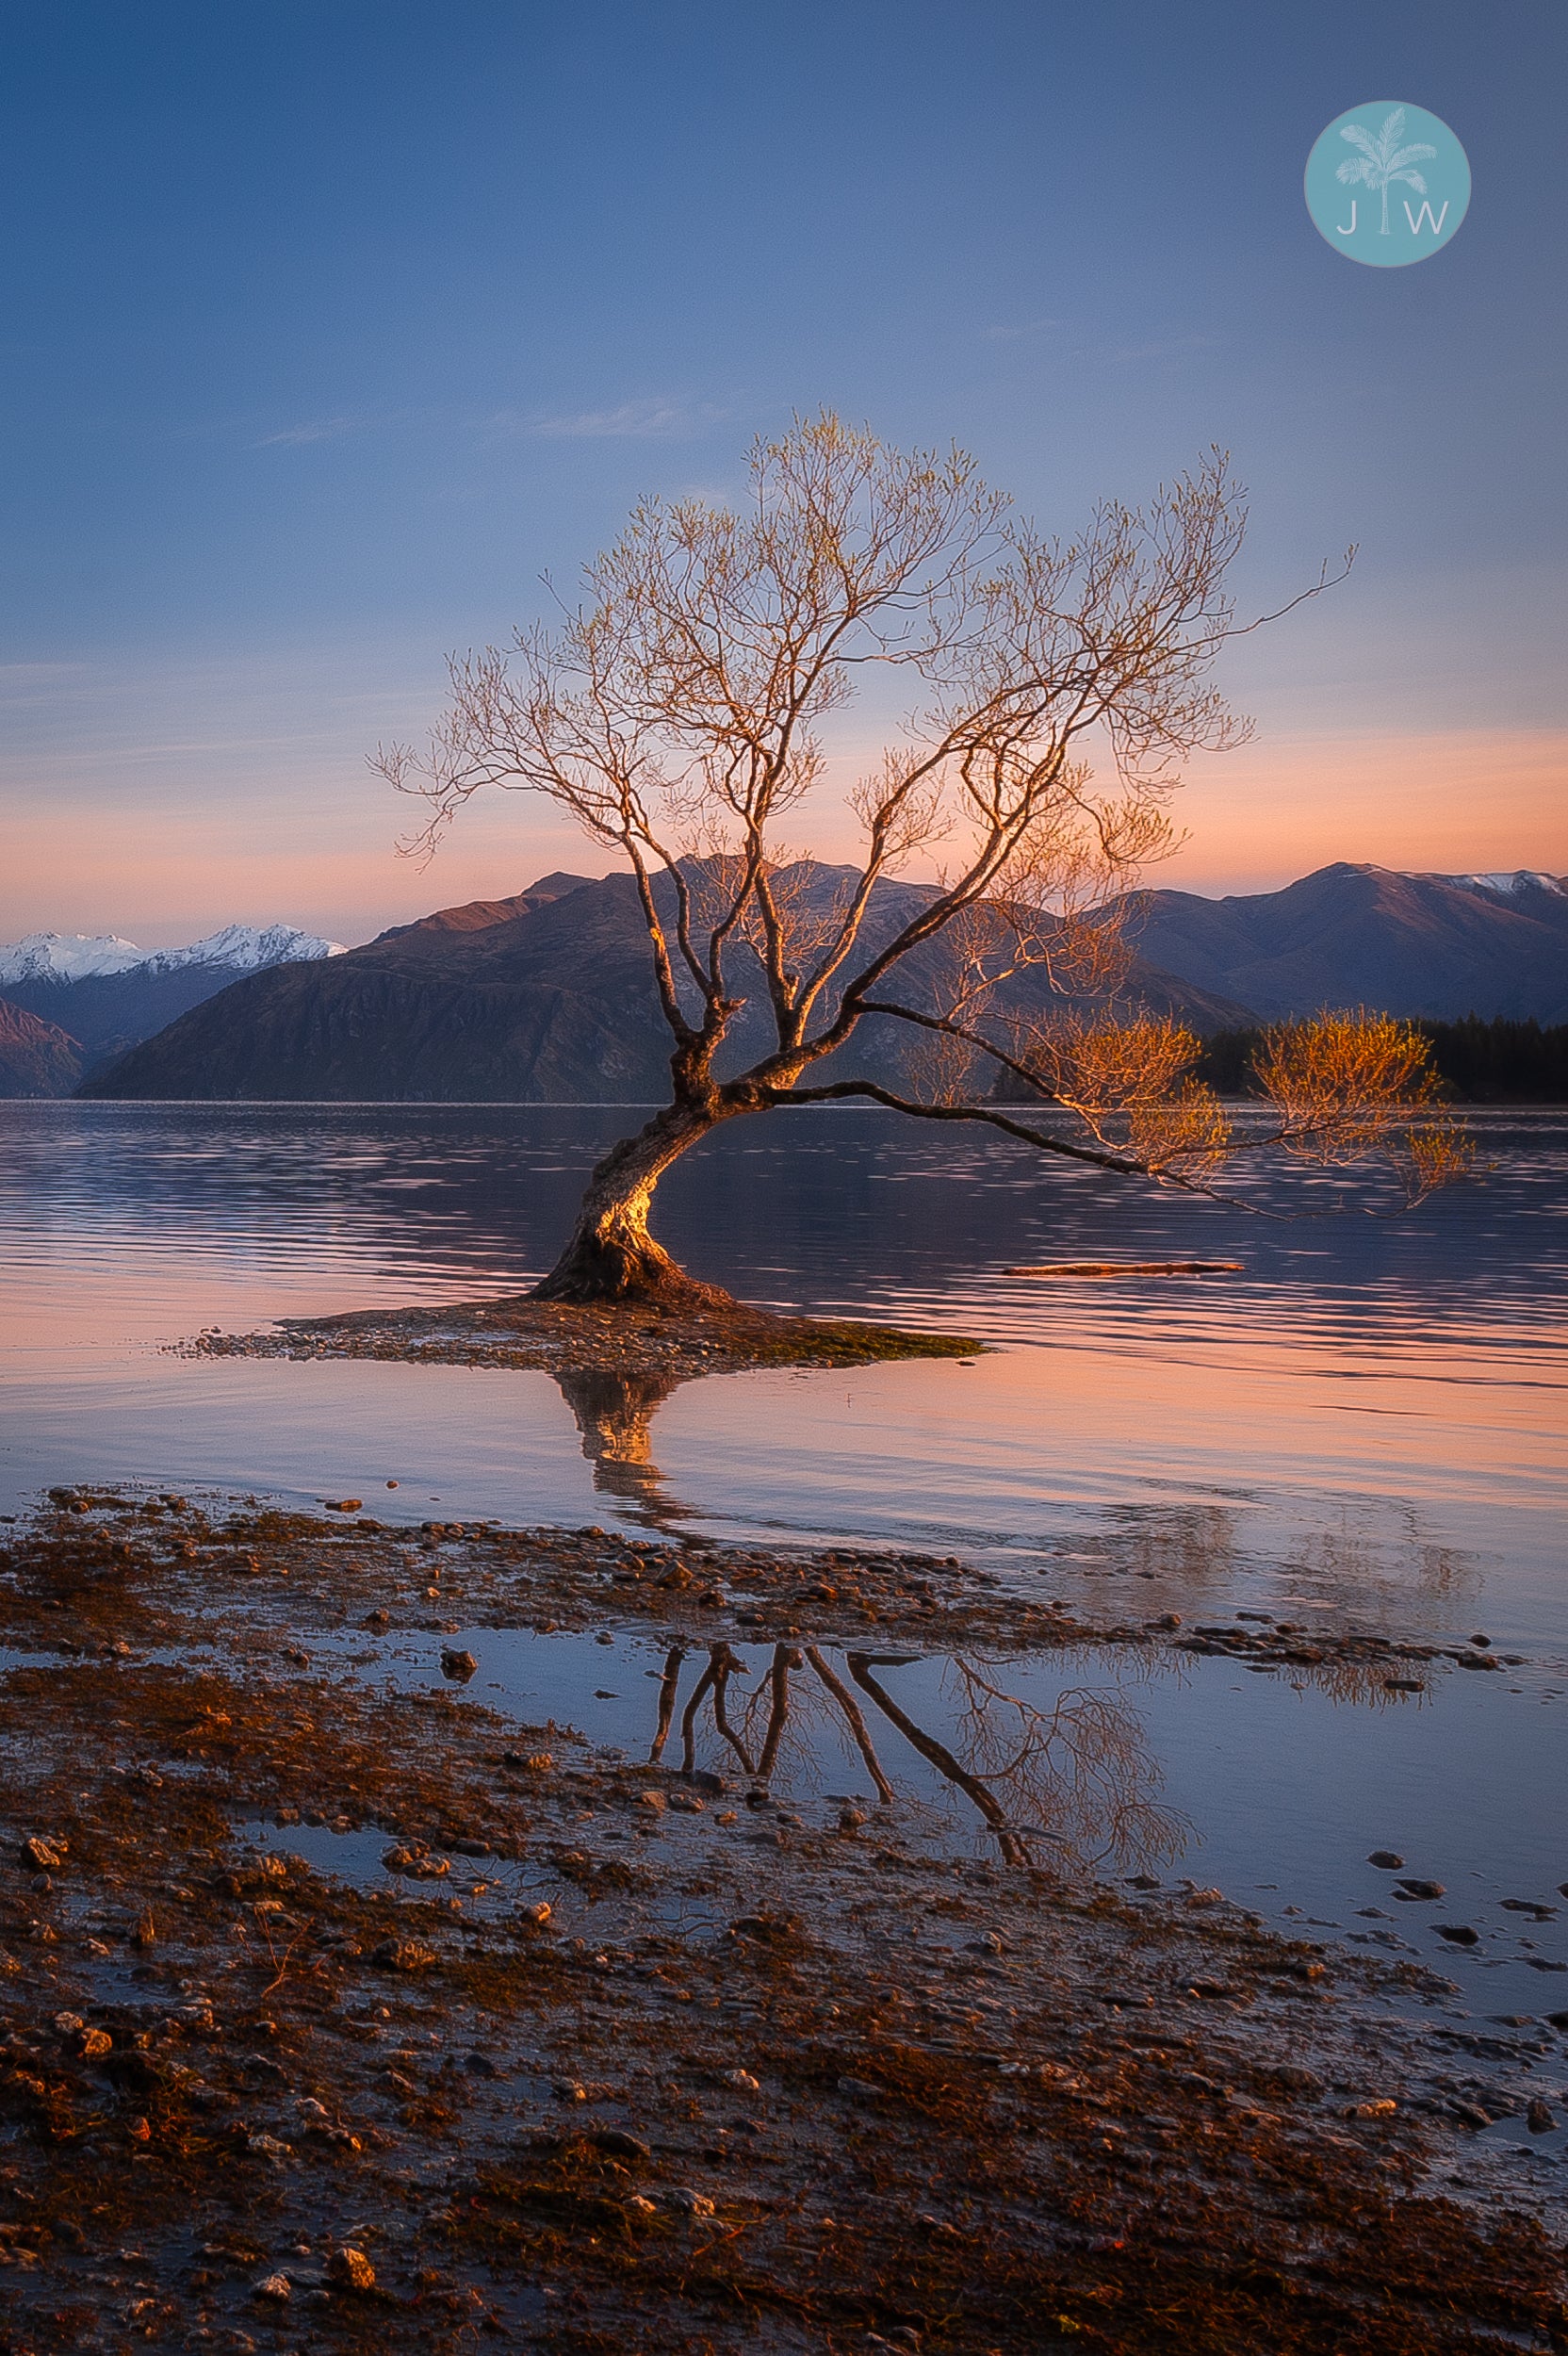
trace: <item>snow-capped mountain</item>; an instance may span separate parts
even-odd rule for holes
[[[170,973],[192,966],[220,966],[246,973],[280,963],[308,960],[343,954],[343,945],[281,924],[263,928],[234,924],[186,947],[147,952],[121,937],[35,933],[13,944],[0,945],[0,990],[16,982],[69,983],[142,970],[150,973]]]
[[[1517,870],[1506,872],[1458,874],[1431,874],[1413,879],[1447,884],[1452,887],[1509,898],[1516,898],[1539,892],[1568,899],[1568,878],[1554,875],[1544,871]]]
[[[142,962],[148,954],[133,943],[117,936],[98,937],[36,932],[14,943],[0,946],[0,990],[10,983],[39,981],[63,983],[124,972]]]
[[[39,933],[0,948],[0,999],[62,1032],[83,1051],[89,1071],[155,1034],[185,1012],[248,974],[280,965],[316,961],[343,955],[342,945],[280,923],[264,927],[234,924],[185,947],[148,951],[120,937]]]

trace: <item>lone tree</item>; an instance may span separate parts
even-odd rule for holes
[[[1245,499],[1217,451],[1138,510],[1109,502],[1066,545],[1018,520],[964,451],[902,453],[825,414],[752,449],[744,503],[642,501],[558,626],[518,631],[510,649],[451,660],[451,702],[425,754],[382,746],[372,766],[433,810],[408,849],[430,852],[460,806],[489,785],[543,794],[631,869],[672,1049],[670,1103],[595,1168],[568,1245],[536,1298],[719,1306],[728,1298],[687,1277],[648,1233],[649,1203],[662,1172],[720,1123],[793,1104],[864,1098],[919,1119],[986,1124],[1041,1153],[1206,1194],[1226,1161],[1272,1147],[1317,1164],[1380,1157],[1414,1195],[1447,1173],[1456,1156],[1451,1132],[1419,1118],[1435,1087],[1423,1039],[1388,1020],[1338,1015],[1270,1035],[1256,1075],[1278,1119],[1239,1134],[1192,1072],[1200,1042],[1179,1023],[1118,1005],[1133,886],[1174,840],[1167,807],[1187,755],[1246,735],[1208,675],[1237,625],[1224,581],[1245,530]],[[822,723],[876,672],[906,675],[911,715],[848,799],[864,839],[858,870],[824,897],[821,869],[790,857],[780,832],[825,785]],[[874,1016],[923,1043],[907,1085],[819,1072]],[[768,1045],[744,1070],[723,1072],[721,1050],[748,997],[765,994]],[[890,932],[877,889],[912,867],[926,878]],[[1030,974],[1045,1010],[1021,1016],[1003,986]]]

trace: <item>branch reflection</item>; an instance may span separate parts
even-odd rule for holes
[[[918,1797],[896,1782],[900,1750],[887,1751],[888,1728],[970,1805],[1010,1865],[1054,1864],[1067,1872],[1168,1864],[1184,1850],[1191,1832],[1186,1821],[1162,1800],[1163,1779],[1136,1710],[1119,1690],[1068,1687],[1044,1703],[1009,1689],[1005,1668],[973,1656],[950,1656],[942,1663],[938,1706],[920,1709],[889,1689],[889,1673],[920,1665],[921,1656],[842,1649],[843,1677],[817,1643],[775,1644],[766,1672],[730,1711],[731,1682],[752,1675],[747,1661],[723,1642],[697,1648],[703,1660],[680,1714],[681,1773],[694,1774],[705,1714],[719,1741],[751,1781],[753,1802],[763,1802],[775,1778],[793,1783],[818,1781],[829,1742],[848,1741],[863,1763],[882,1806],[919,1811]],[[687,1647],[672,1645],[662,1672],[651,1762],[661,1762],[674,1726]]]

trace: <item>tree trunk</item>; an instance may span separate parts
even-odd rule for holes
[[[618,1143],[594,1170],[566,1248],[551,1271],[534,1289],[532,1299],[550,1301],[642,1303],[677,1308],[735,1306],[730,1294],[688,1277],[650,1235],[647,1219],[653,1191],[663,1171],[716,1124],[716,1116],[674,1104],[634,1136]]]

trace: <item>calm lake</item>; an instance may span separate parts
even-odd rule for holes
[[[1437,1674],[1424,1695],[1341,1697],[1209,1660],[1135,1678],[1109,1655],[1070,1675],[1118,1688],[1188,1835],[1167,1869],[1441,1963],[1478,2010],[1539,2015],[1568,2005],[1562,1923],[1496,1910],[1505,1897],[1564,1906],[1563,1693],[1568,1684],[1563,1315],[1568,1223],[1568,1120],[1554,1112],[1479,1115],[1482,1175],[1405,1217],[1372,1218],[1360,1186],[1251,1178],[1247,1211],[1172,1198],[1033,1157],[1004,1140],[933,1135],[874,1110],[805,1111],[722,1133],[664,1182],[654,1224],[692,1271],[776,1305],[939,1326],[995,1345],[974,1361],[710,1378],[678,1387],[646,1419],[585,1435],[547,1375],[368,1364],[189,1361],[169,1348],[204,1326],[245,1331],[276,1317],[519,1288],[554,1257],[587,1165],[637,1117],[621,1107],[0,1105],[0,1511],[19,1513],[51,1481],[116,1480],[264,1493],[292,1503],[356,1493],[380,1515],[627,1525],[776,1543],[882,1543],[963,1556],[1102,1617],[1228,1619],[1238,1611],[1445,1639],[1483,1631],[1516,1660],[1504,1676]],[[472,1632],[482,1676],[527,1715],[542,1695],[596,1738],[634,1745],[650,1655],[586,1644]],[[1474,1922],[1480,1944],[1454,1955],[1403,1906],[1357,1921],[1389,1890],[1364,1855],[1384,1845],[1448,1889],[1435,1919]],[[1214,1279],[1042,1282],[1005,1274],[1016,1263],[1102,1258],[1236,1258],[1241,1272]],[[951,1662],[904,1671],[936,1717],[962,1709]],[[1070,1672],[1043,1661],[1008,1672],[1044,1696]]]

